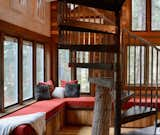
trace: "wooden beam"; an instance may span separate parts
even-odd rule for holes
[[[41,34],[34,32],[31,31],[26,29],[13,24],[11,24],[7,22],[0,20],[0,27],[1,25],[0,30],[0,32],[2,32],[7,35],[13,36],[20,37],[26,40],[33,41],[35,40],[41,43],[48,42],[50,41],[50,37],[45,36]]]
[[[93,51],[98,52],[102,52],[115,53],[119,50],[119,46],[115,45],[84,45],[80,44],[78,45],[74,44],[76,45],[71,44],[73,45],[65,44],[58,44],[58,49],[67,49],[75,51],[91,51],[95,52]]]
[[[77,31],[93,32],[98,33],[106,33],[115,34],[116,32],[116,26],[112,25],[107,25],[95,23],[88,22],[84,22],[80,21],[70,20],[69,22],[65,21],[66,22],[62,23],[59,25],[60,29],[70,30]]]
[[[116,66],[117,65],[112,64],[108,64],[96,63],[69,63],[69,67],[78,67],[83,68],[96,69],[106,70],[115,71],[116,69],[115,70]]]

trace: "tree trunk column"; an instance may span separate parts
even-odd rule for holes
[[[96,89],[96,95],[94,111],[94,115],[92,131],[92,135],[109,135],[109,126],[111,115],[111,111],[112,101],[111,97],[110,90],[101,86],[97,86]]]

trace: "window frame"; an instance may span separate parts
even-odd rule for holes
[[[32,97],[31,98],[23,99],[24,97],[23,98],[24,93],[23,95],[22,93],[22,101],[26,101],[34,98],[34,78],[35,80],[34,75],[34,52],[35,54],[34,49],[34,43],[31,41],[23,39],[22,42],[23,43],[22,46],[22,68],[23,66],[23,50],[24,42],[28,42],[32,43],[32,44],[28,46],[32,46]],[[23,94],[23,76],[22,78],[22,92]],[[22,69],[22,77],[23,75],[23,67]]]
[[[160,27],[159,30],[152,30],[152,0],[150,0],[150,31],[153,32],[160,32]]]
[[[0,93],[1,94],[3,95],[3,96],[0,97],[0,113],[4,113],[5,111],[16,110],[15,108],[19,109],[19,105],[23,105],[24,104],[28,105],[29,103],[33,103],[34,99],[34,87],[36,83],[36,44],[38,43],[43,44],[44,48],[44,82],[45,80],[45,54],[46,56],[45,50],[45,46],[46,44],[44,40],[44,42],[34,41],[36,40],[31,40],[27,38],[22,38],[21,36],[17,36],[14,34],[10,34],[3,32],[0,31],[0,50],[1,54],[0,56],[3,56],[0,59],[1,64],[2,62],[2,66],[0,68],[0,76],[0,88],[2,89]],[[4,46],[5,36],[13,38],[16,38],[18,43],[18,51],[17,49],[18,55],[17,53],[18,60],[17,64],[18,72],[18,81],[17,79],[18,85],[17,83],[18,91],[18,102],[15,104],[9,105],[11,106],[4,107],[4,88],[4,84],[2,80],[4,80],[4,55],[3,50],[4,52]],[[25,100],[23,100],[23,66],[23,41],[28,41],[32,43],[32,64],[33,62],[32,71],[33,85],[32,87],[33,97]]]
[[[35,47],[36,45],[36,52],[35,50],[36,55],[35,53],[36,57],[36,66],[37,64],[37,48],[38,44],[42,46],[43,46],[43,56],[44,54],[43,59],[43,65],[44,69],[43,70],[44,80],[42,81],[45,81],[45,44],[44,43],[36,42],[35,45],[36,43]],[[36,84],[37,82],[37,65],[36,67]],[[33,57],[34,57],[34,56],[33,55]]]
[[[148,30],[148,25],[147,21],[148,15],[148,10],[147,12],[148,7],[149,3],[148,5],[148,0],[146,0],[146,5],[145,6],[146,12],[145,21],[146,19],[145,24],[145,30],[133,30],[132,27],[132,10],[133,12],[132,5],[132,1],[134,0],[130,0],[130,31],[135,32],[147,32]]]
[[[3,89],[2,87],[3,91],[3,107],[5,108],[9,108],[18,104],[19,104],[19,71],[18,73],[19,69],[19,39],[17,37],[13,36],[11,36],[7,34],[5,35],[4,34],[0,35],[1,37],[2,35],[2,41],[3,51],[2,55],[3,53],[3,61],[2,59],[3,63],[2,61],[3,73],[3,81],[4,79],[4,47],[5,37],[12,38],[17,40],[17,96],[18,100],[17,98],[17,103],[15,103],[5,107],[4,103],[5,105],[4,96],[4,81],[3,84]],[[3,109],[2,109],[3,111],[5,110]]]

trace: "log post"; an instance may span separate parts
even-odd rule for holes
[[[100,79],[94,79],[90,81],[93,82],[96,84],[96,95],[95,100],[94,113],[93,124],[92,131],[92,135],[109,135],[109,128],[111,116],[112,106],[112,97],[111,90],[109,89],[110,88],[105,86],[107,85],[108,87],[108,84],[106,83],[104,84],[105,81]],[[111,85],[110,83],[109,86],[110,85]]]

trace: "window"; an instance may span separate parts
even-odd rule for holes
[[[130,84],[141,84],[139,83],[143,84],[144,82],[144,51],[145,51],[143,46],[139,47],[141,46],[128,46],[127,49],[127,59],[128,57],[127,62],[127,83]],[[141,60],[141,64],[140,62]],[[141,83],[140,81],[141,79]]]
[[[41,81],[44,81],[44,45],[42,44],[37,44],[36,53],[36,81],[37,83]]]
[[[149,47],[149,84],[154,85],[156,85],[157,69],[157,52],[155,48]],[[160,62],[158,62],[158,70],[160,70]],[[159,52],[158,57],[159,55],[158,60],[160,60],[160,53]],[[160,77],[158,77],[158,82],[160,82]],[[158,45],[157,48],[159,48]],[[160,71],[157,72],[160,73]]]
[[[4,106],[7,107],[14,104],[18,103],[18,42],[16,38],[6,37],[5,36],[4,45]]]
[[[89,93],[90,91],[90,85],[88,80],[89,80],[88,76],[89,78],[89,70],[85,68],[77,68],[77,79],[80,84],[80,87],[81,93]]]
[[[89,93],[90,91],[89,75],[89,69],[85,68],[77,68],[77,79],[81,85],[81,93]],[[89,56],[88,58],[89,54],[88,52],[82,52],[79,51],[76,53],[77,57],[77,61],[76,59],[77,63],[88,63],[89,61]]]
[[[152,8],[151,16],[152,14],[151,19],[151,28],[153,31],[156,30],[160,30],[160,0],[151,0],[152,2],[151,10]]]
[[[68,66],[69,60],[69,50],[59,49],[59,51],[58,58],[59,56],[58,61],[59,59],[58,66],[59,67],[58,69],[59,71],[58,70],[59,83],[60,85],[60,80],[67,80],[67,81],[71,80],[71,70]]]
[[[146,0],[132,0],[132,30],[135,31],[145,31],[146,29]]]
[[[33,97],[33,75],[32,66],[33,68],[32,64],[33,66],[32,62],[33,64],[32,48],[32,42],[24,41],[23,42],[23,100],[29,99]]]

